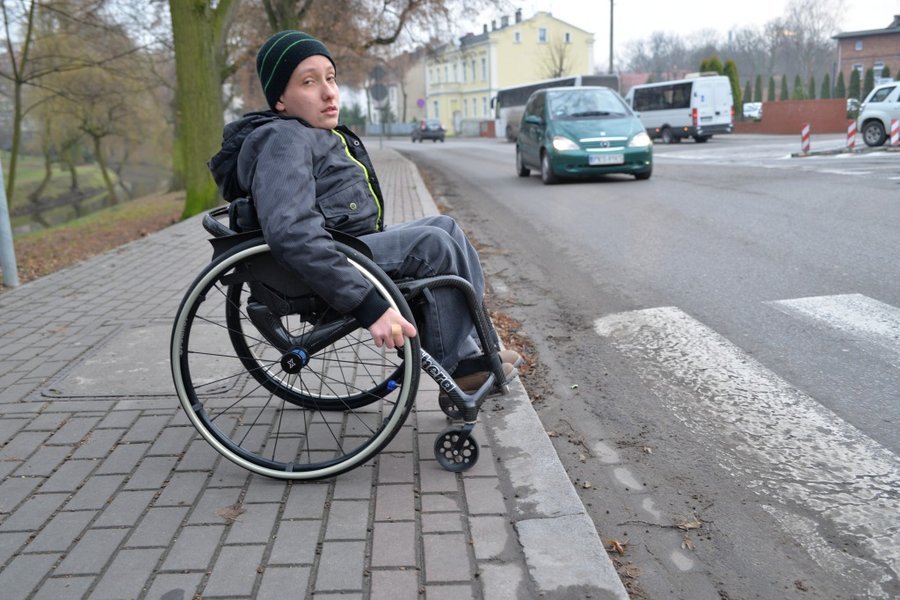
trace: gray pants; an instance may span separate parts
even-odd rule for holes
[[[392,279],[409,278],[417,279],[441,275],[456,275],[471,283],[479,299],[484,296],[484,278],[478,254],[454,219],[443,214],[389,227],[383,232],[360,236],[372,251],[374,260]],[[461,359],[475,356],[481,353],[475,332],[473,320],[466,300],[460,292],[451,288],[439,288],[433,291],[433,301],[427,304],[418,327],[421,346],[452,374]]]

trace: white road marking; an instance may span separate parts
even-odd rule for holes
[[[885,594],[881,584],[900,577],[900,462],[891,452],[783,380],[720,335],[675,307],[664,307],[610,315],[595,321],[595,331],[629,359],[649,390],[696,436],[698,443],[715,452],[720,466],[744,480],[766,505],[772,501],[814,513],[823,529],[816,533],[823,538],[836,531],[868,549],[874,560],[863,562],[851,557],[845,561],[846,572],[856,574],[870,586],[866,593],[875,598]]]
[[[811,297],[774,301],[766,303],[786,314],[814,321],[845,333],[850,338],[879,346],[888,350],[893,356],[892,364],[900,368],[900,309],[860,294],[838,295]]]

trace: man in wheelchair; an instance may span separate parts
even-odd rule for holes
[[[425,302],[417,317],[421,331],[390,306],[336,248],[330,229],[351,235],[366,243],[374,261],[394,280],[417,279],[453,274],[469,282],[480,300],[484,295],[484,278],[477,252],[452,217],[441,215],[385,227],[383,196],[369,157],[360,139],[339,122],[340,107],[335,64],[324,43],[301,31],[284,31],[270,37],[257,52],[257,71],[270,111],[250,113],[225,127],[222,150],[210,161],[210,169],[224,197],[230,201],[244,196],[250,199],[264,237],[275,259],[296,273],[335,310],[352,316],[369,331],[377,347],[402,347],[405,337],[420,335],[421,346],[450,373],[465,392],[476,389],[488,379],[488,363],[479,344],[470,308],[462,294],[449,287],[424,291]],[[507,350],[499,353],[507,380],[515,376],[515,368],[522,360],[516,352]]]

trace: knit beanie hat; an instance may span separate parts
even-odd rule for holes
[[[327,48],[322,42],[306,33],[294,30],[286,30],[273,35],[263,44],[258,53],[256,61],[258,74],[264,94],[270,107],[275,111],[275,105],[284,91],[294,70],[300,62],[313,55],[322,55],[329,59],[334,66],[334,62]]]

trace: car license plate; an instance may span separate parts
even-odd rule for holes
[[[595,166],[598,165],[613,165],[624,164],[624,154],[610,154],[606,155],[589,155],[589,165]]]

